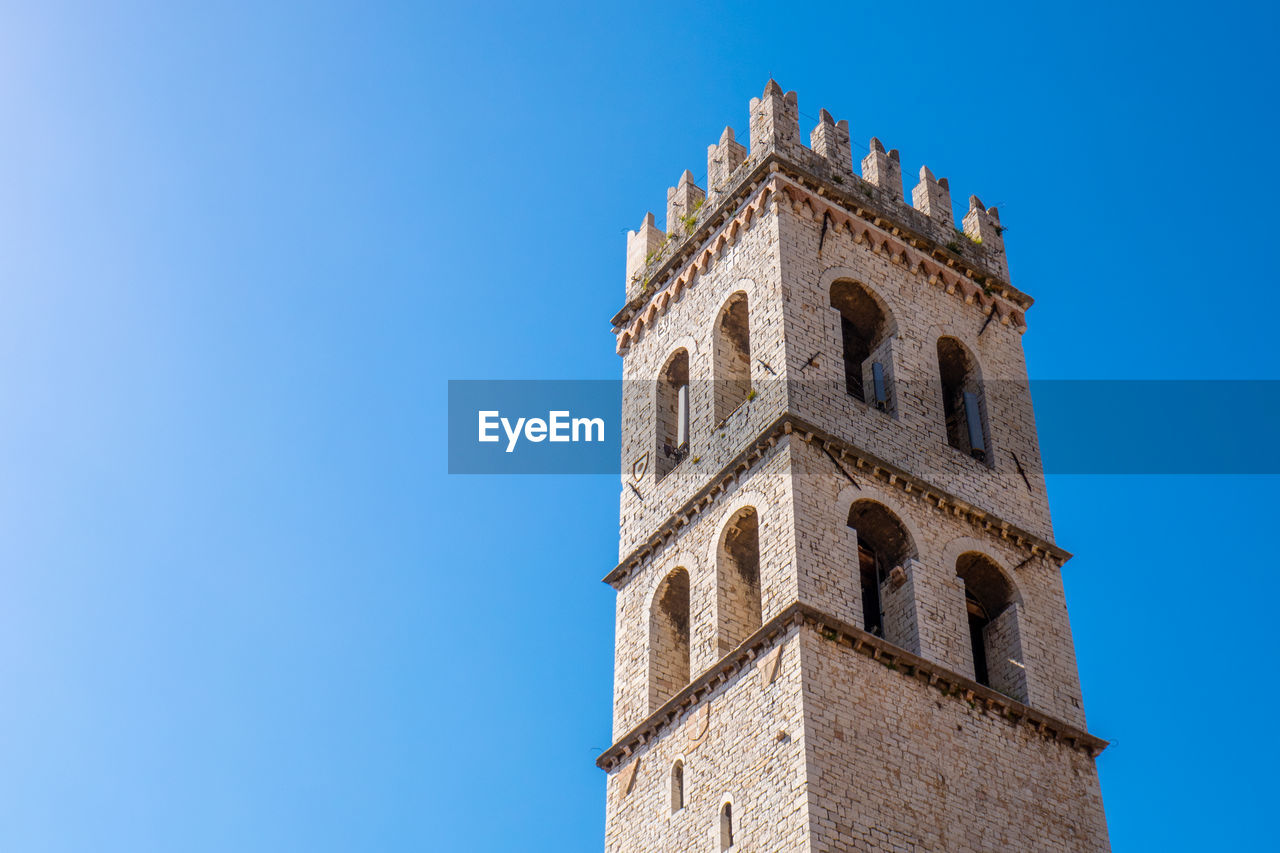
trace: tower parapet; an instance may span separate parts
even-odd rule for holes
[[[1007,280],[1009,274],[1004,249],[1003,228],[1000,224],[998,210],[994,207],[984,209],[981,200],[975,195],[970,195],[970,207],[963,220],[964,231],[972,241],[984,247],[1001,277]]]
[[[654,214],[650,211],[645,216],[638,231],[629,231],[627,237],[626,274],[627,278],[627,298],[629,303],[639,297],[645,283],[641,277],[652,261],[654,256],[662,247],[666,241],[665,236],[656,226]]]
[[[878,188],[891,200],[895,202],[901,201],[903,186],[899,151],[895,149],[886,152],[885,148],[878,138],[872,136],[869,146],[869,153],[862,159],[862,176],[864,180]]]
[[[736,141],[733,127],[725,127],[719,142],[708,147],[707,161],[708,189],[712,203],[718,202],[728,190],[730,180],[738,168],[745,162],[747,155],[747,148]]]
[[[819,123],[811,133],[810,140],[811,150],[828,161],[837,174],[842,175],[852,173],[852,162],[849,127],[847,120],[834,121],[830,113],[825,108],[820,110]]]
[[[928,243],[928,252],[986,289],[1006,290],[1022,312],[1032,300],[1011,287],[999,216],[993,209],[970,210],[958,228],[951,208],[949,183],[924,167],[909,204],[904,197],[902,166],[899,153],[872,136],[858,175],[854,172],[848,120],[837,121],[823,108],[806,147],[800,135],[798,97],[770,79],[761,97],[750,99],[749,149],[736,141],[733,127],[726,127],[718,142],[707,147],[707,190],[697,187],[692,172],[685,170],[676,186],[669,189],[665,228],[644,226],[628,238],[626,304],[615,319],[615,326],[630,318],[667,283],[666,278],[678,258],[685,257],[725,222],[738,191],[778,170],[834,186],[833,197],[844,193],[847,204],[870,212],[869,219],[883,220],[918,243]]]
[[[698,187],[691,172],[685,169],[676,187],[668,188],[667,195],[667,218],[666,222],[668,235],[676,235],[681,236],[691,231],[697,220],[697,215],[705,200],[706,194],[702,188]]]
[[[750,103],[750,144],[753,155],[767,147],[786,153],[793,154],[801,148],[798,115],[798,100],[795,91],[784,93],[775,80],[770,80],[761,98],[753,98]]]
[[[920,179],[912,193],[913,204],[916,209],[946,226],[955,227],[950,196],[949,183],[946,178],[936,179],[927,166],[921,166]]]

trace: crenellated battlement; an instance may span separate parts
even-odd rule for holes
[[[837,121],[823,108],[805,146],[800,131],[797,93],[784,91],[775,80],[769,80],[761,97],[751,99],[749,107],[749,148],[736,141],[733,127],[726,127],[718,143],[707,146],[707,189],[698,186],[692,172],[686,168],[674,187],[668,188],[665,228],[658,229],[653,213],[647,214],[638,230],[627,233],[626,306],[618,317],[628,315],[648,298],[667,264],[688,249],[687,243],[710,235],[700,235],[704,225],[726,219],[724,207],[735,202],[758,168],[769,158],[794,166],[830,186],[832,198],[845,194],[886,221],[932,245],[938,254],[957,259],[981,278],[993,277],[1008,287],[1009,273],[999,216],[995,208],[986,209],[974,194],[959,227],[955,221],[948,182],[923,165],[909,201],[905,198],[900,154],[872,136],[858,174],[854,173],[848,121]]]

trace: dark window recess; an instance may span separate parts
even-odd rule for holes
[[[839,312],[842,350],[846,390],[849,395],[864,403],[873,402],[887,410],[891,393],[887,371],[888,350],[884,347],[891,325],[881,306],[863,285],[852,281],[840,281],[833,284],[830,295],[830,305]],[[869,380],[864,372],[872,356],[881,360],[880,373],[873,373]],[[867,388],[868,381],[874,383],[874,388]]]
[[[882,605],[880,595],[880,587],[882,572],[879,559],[872,549],[860,543],[858,550],[861,584],[861,590],[865,630],[879,637],[884,637]]]
[[[990,621],[985,610],[972,594],[966,593],[966,601],[968,613],[969,628],[975,675],[975,681],[986,686],[990,686],[985,637],[986,628]]]
[[[984,427],[983,414],[984,403],[981,378],[975,360],[963,345],[954,338],[944,337],[939,339],[937,348],[946,436],[949,445],[987,464],[989,440]]]
[[[659,481],[688,455],[689,443],[689,358],[686,350],[680,349],[671,356],[658,379],[656,396],[657,456],[655,463],[656,476]]]
[[[847,393],[860,401],[865,402],[862,373],[862,365],[870,354],[869,342],[859,333],[854,323],[846,317],[841,316],[845,376]]]
[[[961,437],[963,433],[964,421],[958,395],[954,386],[948,386],[944,378],[943,391],[944,413],[946,431],[949,444],[953,447],[960,449],[962,445]]]
[[[847,524],[856,536],[858,565],[857,569],[863,613],[862,628],[868,632],[899,644],[907,639],[912,627],[902,623],[901,617],[890,618],[885,615],[882,593],[884,583],[893,569],[903,565],[915,552],[908,533],[897,518],[884,506],[872,500],[862,499],[854,502],[850,508]]]

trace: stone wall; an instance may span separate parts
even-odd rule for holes
[[[792,851],[809,849],[806,777],[807,753],[801,697],[800,629],[793,629],[782,644],[777,668],[768,656],[744,670],[609,774],[606,794],[608,802],[605,849],[610,853],[671,853],[689,851],[719,851],[719,812],[726,800],[732,802],[735,851]],[[679,759],[684,765],[684,808],[673,813],[670,788],[672,765]]]
[[[769,373],[765,364],[780,372],[786,359],[783,338],[783,309],[775,231],[776,216],[758,215],[732,248],[726,249],[714,267],[669,305],[665,316],[629,349],[623,367],[622,485],[620,493],[620,558],[629,553],[665,519],[740,451],[744,437],[754,434],[786,411],[785,384]],[[723,422],[715,415],[714,346],[715,328],[722,311],[737,293],[745,294],[748,306],[751,386],[756,396],[738,406]],[[658,460],[663,451],[658,436],[656,396],[657,381],[672,354],[683,347],[689,354],[690,455],[664,472]]]
[[[961,697],[949,696],[833,642],[806,627],[801,634],[811,843],[809,850],[830,853],[857,851],[1094,851],[1109,849],[1100,790],[1093,759],[1079,750],[973,706]]]
[[[791,570],[794,536],[791,512],[789,442],[782,442],[675,537],[670,538],[619,590],[616,603],[614,736],[618,737],[641,721],[650,711],[650,675],[647,663],[651,644],[650,615],[660,584],[676,567],[687,570],[690,580],[690,678],[696,678],[725,654],[721,648],[720,573],[736,571],[721,555],[726,528],[748,506],[756,510],[760,551],[759,580],[762,620],[767,621],[797,599],[795,576]]]
[[[916,558],[904,570],[910,580],[895,596],[910,588],[917,637],[896,644],[971,678],[974,674],[963,587],[956,577],[956,563],[962,553],[977,552],[990,557],[1003,571],[1016,590],[1019,601],[1017,618],[1023,658],[1015,663],[995,662],[1025,672],[1028,689],[1027,704],[1083,729],[1085,724],[1072,638],[1058,567],[1050,559],[1030,556],[1012,542],[938,510],[921,494],[908,495],[861,471],[851,480],[817,444],[792,440],[790,453],[796,546],[794,567],[800,601],[855,625],[863,624],[855,536],[846,523],[854,501],[869,500],[884,505],[903,525],[912,539]]]
[[[1012,326],[986,320],[989,311],[935,284],[864,237],[858,242],[845,230],[828,228],[824,238],[822,220],[805,201],[789,202],[785,193],[779,193],[778,235],[780,239],[790,411],[957,496],[1051,540],[1052,530],[1020,333]],[[838,281],[856,281],[870,291],[891,318],[891,345],[883,351],[893,407],[885,413],[848,395],[845,388],[839,313],[830,306],[830,287]],[[947,444],[937,353],[939,337],[957,337],[974,355],[980,368],[990,436],[989,463],[981,462]]]

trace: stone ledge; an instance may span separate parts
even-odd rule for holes
[[[619,590],[634,571],[665,543],[743,475],[785,436],[796,435],[808,443],[819,442],[819,446],[836,459],[849,462],[858,472],[924,500],[941,511],[961,516],[984,532],[1009,541],[1029,552],[1027,561],[1038,556],[1050,557],[1059,567],[1073,556],[1062,548],[936,487],[924,480],[859,449],[850,442],[826,432],[790,413],[784,413],[763,429],[742,451],[710,478],[708,482],[658,526],[652,535],[623,559],[603,578],[604,582]],[[845,470],[845,477],[853,477]]]
[[[1108,746],[1108,742],[950,670],[891,644],[887,641],[806,604],[795,602],[771,619],[749,637],[613,744],[597,758],[596,765],[609,773],[623,765],[639,748],[670,731],[675,724],[717,692],[719,688],[802,625],[813,627],[826,639],[939,690],[943,695],[968,703],[973,708],[1002,717],[1016,725],[1025,725],[1047,739],[1082,751],[1094,759]]]

